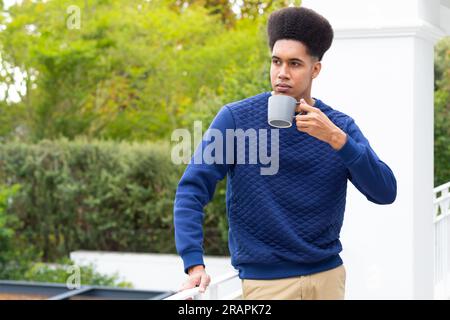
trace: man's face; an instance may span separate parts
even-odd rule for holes
[[[312,79],[316,77],[320,71],[321,65],[317,58],[311,56],[307,53],[305,45],[299,41],[283,39],[277,41],[274,45],[272,53],[272,60],[270,72],[272,89],[277,94],[282,94],[292,96],[298,100],[301,98],[307,98],[310,96]]]

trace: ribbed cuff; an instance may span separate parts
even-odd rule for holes
[[[361,154],[363,151],[361,147],[351,136],[347,134],[347,140],[343,147],[337,151],[337,153],[342,159],[347,166],[351,165]]]
[[[205,266],[203,259],[203,253],[200,251],[195,251],[193,252],[189,252],[182,255],[182,259],[184,264],[184,271],[187,275],[188,273],[188,269],[193,266],[197,265],[201,265]]]

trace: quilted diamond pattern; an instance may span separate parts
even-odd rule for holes
[[[228,105],[237,127],[246,130],[251,128],[256,129],[279,130],[279,172],[274,175],[260,175],[261,164],[248,164],[248,152],[246,156],[246,164],[235,164],[228,176],[231,191],[228,212],[230,231],[230,250],[232,254],[232,261],[235,266],[244,263],[273,263],[286,262],[313,263],[337,254],[342,250],[339,235],[344,216],[348,171],[341,159],[329,145],[305,133],[298,131],[295,126],[285,129],[274,129],[267,124],[267,103],[270,93],[268,92]],[[320,108],[335,124],[344,129],[348,118],[345,114],[332,109],[317,98],[316,107]],[[245,151],[251,149],[247,138]],[[267,144],[270,148],[270,133]]]

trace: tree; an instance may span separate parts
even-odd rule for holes
[[[228,27],[232,27],[235,26],[236,21],[243,18],[246,19],[256,19],[262,15],[280,8],[292,5],[300,6],[302,0],[276,0],[278,1],[270,0],[172,0],[170,7],[178,11],[181,11],[191,5],[196,4],[205,7],[211,15],[218,15],[223,23]]]
[[[434,150],[435,161],[434,159],[435,173],[434,184],[437,186],[450,181],[450,37],[445,38],[436,45],[435,56],[435,120],[434,135],[435,139]]]
[[[193,1],[181,10],[173,10],[174,1],[164,0],[146,1],[132,0],[127,2],[112,0],[78,1],[67,0],[46,2],[29,0],[10,8],[11,21],[4,23],[6,28],[0,34],[2,61],[22,70],[24,91],[17,104],[3,102],[1,108],[8,111],[1,121],[6,124],[5,131],[12,132],[18,128],[26,136],[35,141],[47,138],[86,136],[133,140],[141,140],[167,138],[174,128],[190,125],[198,110],[205,109],[209,121],[225,99],[231,101],[245,94],[255,94],[269,86],[266,80],[269,58],[265,41],[265,15],[246,19],[237,19],[232,29],[223,22],[223,17],[210,8],[218,8],[220,1]],[[71,16],[66,10],[71,6],[79,6],[81,18],[80,29],[71,29],[66,26]]]

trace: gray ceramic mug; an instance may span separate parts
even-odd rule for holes
[[[292,126],[293,121],[296,107],[297,103],[296,99],[290,96],[284,95],[271,95],[268,100],[268,121],[269,125],[279,128],[287,128]]]

